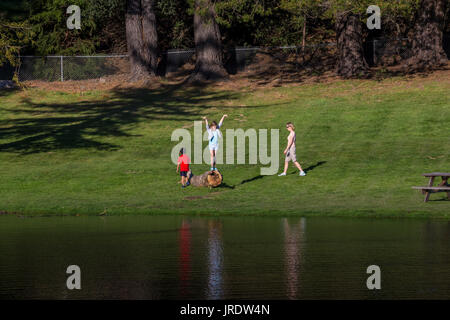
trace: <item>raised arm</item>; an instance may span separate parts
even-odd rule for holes
[[[218,127],[219,125],[219,129],[221,127],[223,122],[226,117],[228,117],[228,115],[226,114],[224,114],[220,121]]]
[[[209,129],[208,121],[206,117],[207,116],[202,117],[203,120],[205,120],[206,128],[208,131]]]

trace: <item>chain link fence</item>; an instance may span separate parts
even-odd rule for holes
[[[19,65],[16,69],[20,81],[34,80],[59,81],[96,79],[116,75],[126,75],[129,71],[129,60],[127,55],[96,55],[92,56],[48,56],[44,57],[34,56],[21,56]],[[264,57],[269,57],[271,62],[276,62],[283,68],[291,70],[300,70],[310,68],[317,70],[326,68],[335,63],[336,43],[321,43],[307,46],[289,46],[269,48],[253,47],[237,47],[224,50],[225,66],[228,72],[232,74],[252,68],[254,64],[259,63],[260,65],[265,63]],[[397,39],[393,40],[381,39],[375,39],[365,43],[365,56],[371,66],[390,66],[398,64],[411,55],[411,46],[407,39]],[[189,49],[187,50],[170,50],[162,54],[159,73],[163,75],[177,71],[187,63],[194,63],[195,50]]]
[[[256,73],[261,75],[274,76],[278,74],[282,75],[297,73],[300,71],[308,71],[313,70],[319,73],[333,68],[335,61],[335,57],[336,47],[335,43],[322,43],[320,44],[302,46],[287,46],[267,48],[258,47],[250,48],[235,48],[225,52],[225,67],[230,74],[234,74],[240,72]]]
[[[399,64],[404,60],[411,56],[411,43],[406,38],[402,39],[375,39],[367,44],[372,47],[373,52],[372,55],[373,59],[371,64],[374,66],[391,66]]]
[[[129,68],[127,55],[101,55],[97,56],[48,56],[44,57],[34,56],[21,56],[18,71],[19,81],[35,80],[56,81],[79,80],[94,79],[128,72]]]
[[[164,74],[174,72],[185,64],[193,59],[195,53],[195,49],[189,49],[187,50],[170,50],[163,54],[163,60],[162,67],[164,70],[160,73]]]

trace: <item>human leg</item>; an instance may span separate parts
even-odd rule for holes
[[[294,164],[300,171],[304,171],[303,170],[301,166],[298,161],[295,161]]]
[[[212,171],[215,167],[216,161],[216,150],[214,149],[210,149],[211,161],[211,169]]]
[[[285,161],[284,167],[284,171],[280,174],[278,175],[281,176],[285,176],[288,168],[289,162],[290,161]]]

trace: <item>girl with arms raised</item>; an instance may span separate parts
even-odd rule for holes
[[[218,124],[214,121],[213,120],[209,126],[208,121],[206,117],[202,117],[205,121],[206,129],[208,133],[209,147],[211,158],[211,171],[217,170],[216,166],[215,168],[216,162],[216,153],[219,148],[219,138],[222,136],[220,130],[224,120],[227,116],[225,113]]]

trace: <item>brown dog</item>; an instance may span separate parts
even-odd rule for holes
[[[189,181],[191,185],[198,187],[202,186],[207,187],[215,187],[219,186],[222,182],[223,177],[222,176],[219,171],[214,170],[212,171],[208,171],[198,176],[193,175],[191,171],[188,172],[187,176]]]

